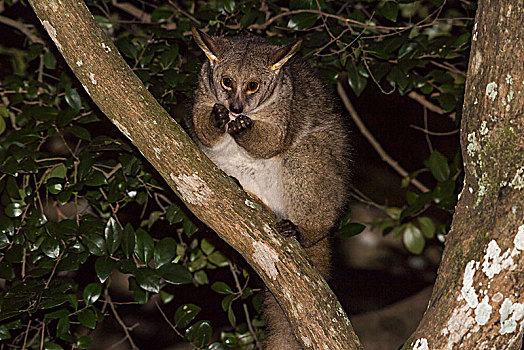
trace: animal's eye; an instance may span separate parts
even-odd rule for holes
[[[250,94],[252,94],[259,90],[259,83],[255,81],[250,81],[252,82],[248,82],[247,87],[247,92]]]
[[[233,84],[233,82],[231,78],[227,77],[223,77],[221,81],[221,83],[224,89],[228,90],[232,90]]]

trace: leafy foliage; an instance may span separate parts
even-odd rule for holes
[[[29,32],[26,40],[3,40],[0,47],[0,99],[0,206],[5,216],[0,217],[0,279],[6,280],[0,292],[0,340],[33,348],[61,349],[73,346],[84,349],[94,346],[86,329],[93,329],[108,315],[106,304],[111,304],[110,289],[114,270],[129,275],[129,288],[136,304],[145,304],[157,293],[165,304],[176,301],[170,287],[191,284],[195,287],[209,285],[215,270],[230,267],[232,278],[230,282],[216,281],[209,288],[223,296],[221,305],[231,327],[214,343],[212,323],[198,318],[201,307],[191,303],[181,304],[171,317],[174,332],[197,348],[218,349],[237,347],[252,349],[263,337],[263,324],[258,315],[236,315],[232,304],[252,302],[256,311],[260,311],[260,295],[248,286],[249,276],[246,271],[239,273],[226,256],[211,243],[197,233],[199,226],[171,195],[136,153],[94,108],[49,41],[42,41],[37,30],[20,20],[17,26],[5,27],[17,39],[23,38],[23,29]],[[195,24],[217,34],[235,33],[244,29],[263,35],[276,44],[285,44],[298,37],[304,40],[303,55],[331,84],[342,78],[358,97],[369,84],[376,84],[384,92],[405,94],[417,92],[459,121],[469,44],[471,8],[463,8],[467,2],[440,1],[326,1],[293,0],[288,3],[225,0],[197,3],[187,1],[146,3],[130,1],[134,11],[107,1],[87,3],[102,28],[113,37],[118,48],[138,76],[166,109],[181,123],[185,117],[181,107],[190,97],[200,63],[199,54],[189,38],[191,25]],[[431,205],[446,211],[453,211],[460,180],[460,159],[449,160],[435,150],[425,164],[437,183],[428,193],[407,192],[405,206],[401,208],[381,206],[387,217],[374,223],[384,232],[400,236],[408,250],[416,254],[421,253],[427,240],[447,232],[447,223],[434,223],[430,217],[420,215]],[[28,7],[5,0],[0,3],[8,17],[24,13],[24,21],[38,23]],[[341,222],[338,236],[347,238],[362,232],[364,225],[352,223],[350,213]],[[86,266],[95,274],[88,280],[78,278],[80,269]],[[421,172],[413,172],[402,184],[405,188]]]

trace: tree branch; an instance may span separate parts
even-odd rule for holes
[[[380,156],[382,160],[389,164],[397,173],[403,177],[407,177],[409,174],[403,167],[399,165],[397,161],[392,158],[382,147],[367,128],[359,116],[349,99],[340,81],[337,85],[337,91],[350,115],[362,134],[370,143],[375,150]],[[419,181],[415,179],[411,179],[410,183],[412,184],[422,192],[427,192],[430,190],[426,186]]]
[[[29,0],[31,5],[51,38],[87,92],[100,109],[133,143],[183,201],[192,212],[242,255],[260,276],[276,298],[288,318],[298,340],[304,348],[360,349],[361,345],[353,330],[349,321],[336,297],[311,263],[297,241],[280,236],[275,227],[275,217],[253,198],[243,191],[199,150],[184,131],[157,102],[119,54],[111,39],[102,31],[83,2],[74,0]]]

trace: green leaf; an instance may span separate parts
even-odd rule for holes
[[[158,270],[162,278],[168,283],[178,285],[183,284],[187,284],[192,282],[192,276],[186,267],[178,264],[169,263],[164,265]]]
[[[6,128],[6,123],[4,118],[0,118],[0,135],[1,135],[5,132]]]
[[[176,254],[176,242],[173,238],[167,237],[161,240],[155,245],[154,252],[154,262],[157,269],[161,267],[166,264],[170,263]]]
[[[174,295],[166,292],[163,290],[162,289],[159,293],[160,296],[163,303],[166,304],[170,303],[174,298]]]
[[[80,139],[84,140],[89,141],[91,140],[91,136],[89,131],[87,129],[77,125],[76,125],[69,127],[65,130],[69,132],[70,132],[75,136]]]
[[[68,317],[63,317],[59,319],[57,326],[57,337],[63,340],[70,341],[71,334],[70,336],[69,332],[70,326],[70,321]]]
[[[204,270],[200,270],[196,272],[195,272],[193,277],[194,277],[195,282],[199,285],[204,285],[209,283],[209,280],[207,275],[205,271]]]
[[[423,251],[425,244],[425,240],[420,229],[411,223],[408,223],[402,226],[404,227],[401,229],[403,242],[405,246],[411,253],[415,254],[419,254]]]
[[[44,349],[47,350],[63,350],[63,347],[55,343],[49,343],[49,342],[44,344]]]
[[[171,46],[160,55],[159,60],[159,61],[161,65],[164,69],[167,69],[171,67],[175,61],[176,57],[177,59],[179,49],[177,44],[175,44]]]
[[[367,84],[367,79],[361,75],[360,74],[354,62],[350,61],[347,65],[348,78],[348,82],[350,86],[358,97],[360,95],[366,86]]]
[[[183,227],[184,231],[187,236],[187,237],[191,237],[196,231],[197,233],[198,227],[195,225],[194,225],[192,221],[186,217],[184,218]]]
[[[208,320],[202,320],[197,322],[191,326],[186,330],[185,337],[188,341],[194,343],[197,347],[201,347],[210,342],[212,332],[212,328]]]
[[[455,108],[457,104],[457,99],[453,94],[449,93],[442,93],[438,98],[440,104],[444,112],[447,113],[452,112]]]
[[[449,177],[450,171],[447,159],[439,152],[436,150],[432,152],[432,153],[426,163],[426,165],[430,170],[433,175],[437,181],[442,182],[446,181]]]
[[[90,349],[93,345],[93,339],[88,336],[81,336],[77,341],[77,346],[81,349]]]
[[[136,48],[131,42],[128,38],[122,38],[118,40],[115,43],[120,52],[124,55],[128,57],[136,60],[138,56],[138,52]]]
[[[221,252],[217,251],[215,251],[215,252],[208,256],[208,261],[219,267],[223,267],[228,266],[229,262],[228,258],[224,256]]]
[[[135,232],[132,225],[129,223],[127,223],[122,233],[122,238],[121,245],[124,252],[124,253],[128,259],[133,252],[135,247]]]
[[[23,214],[23,206],[19,203],[11,203],[6,206],[5,210],[4,210],[6,215],[13,218],[18,217]]]
[[[43,241],[40,247],[43,253],[47,256],[52,259],[57,259],[60,254],[60,242],[56,239],[52,237],[46,237]]]
[[[432,220],[428,217],[418,217],[417,219],[420,228],[425,237],[429,239],[434,237],[436,229],[436,228]]]
[[[316,22],[319,16],[317,14],[309,13],[302,13],[300,14],[292,15],[287,24],[288,29],[299,30],[304,30],[309,28],[313,26]]]
[[[106,185],[107,181],[105,177],[100,171],[94,170],[93,170],[85,180],[84,183],[89,186],[94,186],[98,187],[102,185]]]
[[[166,211],[166,218],[171,225],[173,224],[182,222],[185,216],[185,215],[179,207],[173,204],[171,205],[170,205]]]
[[[141,264],[147,265],[151,259],[153,255],[154,244],[153,240],[149,234],[145,231],[141,229],[138,229],[135,234],[135,238],[136,242],[134,249],[135,255]]]
[[[364,231],[366,227],[365,225],[358,223],[349,223],[341,228],[336,234],[337,237],[342,238],[349,238],[359,234]]]
[[[175,324],[177,328],[185,328],[198,314],[202,310],[199,306],[192,304],[184,304],[177,308],[174,317]]]
[[[120,245],[122,238],[122,230],[119,223],[112,217],[107,221],[104,231],[104,234],[106,242],[106,247],[109,254],[113,255]]]
[[[218,281],[214,283],[213,283],[211,287],[211,289],[218,293],[223,294],[233,294],[233,292],[231,288],[224,282]]]
[[[140,268],[135,274],[136,279],[139,286],[145,290],[154,293],[158,293],[160,289],[159,284],[159,278],[152,269],[148,268]]]
[[[232,308],[230,306],[228,309],[228,319],[232,327],[236,327],[236,317],[234,313]]]
[[[224,0],[224,9],[229,13],[233,13],[235,10],[235,1],[233,0]]]
[[[68,105],[76,112],[80,111],[82,104],[81,98],[77,90],[73,88],[66,88],[65,93],[65,100]]]
[[[203,251],[205,255],[209,255],[210,254],[213,252],[215,248],[207,239],[203,238],[200,243],[201,250]]]
[[[232,303],[234,299],[236,296],[233,294],[229,295],[228,295],[222,300],[221,304],[223,311],[226,311],[231,308]]]
[[[384,2],[382,7],[379,12],[385,17],[390,20],[394,22],[396,22],[398,14],[398,10],[399,10],[398,4],[392,1],[387,1],[385,2]]]
[[[105,242],[103,238],[99,235],[95,233],[89,232],[85,234],[84,234],[82,238],[82,242],[87,246],[89,252],[94,255],[99,256],[103,255],[106,249],[105,248]]]
[[[7,107],[8,106],[0,105],[0,117],[7,118],[9,117],[9,111]]]
[[[57,62],[55,57],[51,51],[46,51],[43,58],[44,60],[44,64],[45,68],[50,69],[52,70],[56,68],[56,66]]]
[[[93,329],[96,327],[96,316],[94,312],[90,309],[82,309],[77,315],[79,322],[86,327]]]
[[[102,285],[99,283],[90,283],[84,288],[83,295],[83,299],[85,304],[89,306],[90,305],[94,304],[99,298],[101,293]]]
[[[113,271],[116,267],[118,263],[114,260],[105,255],[98,257],[95,262],[95,267],[96,275],[102,284],[103,283],[109,278],[109,277]]]

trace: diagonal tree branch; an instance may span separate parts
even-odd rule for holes
[[[133,143],[149,162],[153,165],[192,212],[242,255],[261,277],[278,301],[287,316],[298,339],[305,349],[360,349],[361,345],[336,297],[311,263],[296,240],[283,238],[276,232],[274,216],[240,188],[197,149],[189,137],[158,103],[132,71],[120,55],[111,40],[100,28],[83,2],[74,0],[29,0],[30,3],[45,29],[86,91],[101,110]]]

